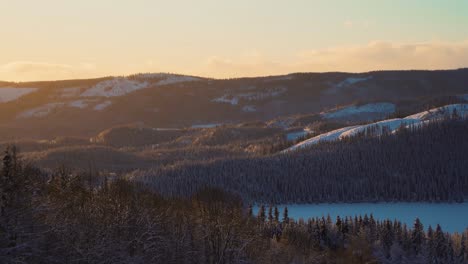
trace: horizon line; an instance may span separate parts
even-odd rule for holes
[[[72,79],[58,79],[30,81],[18,81],[0,80],[0,83],[11,83],[16,84],[35,83],[58,82],[68,81],[93,80],[103,79],[110,78],[126,78],[139,75],[152,74],[162,74],[180,76],[184,76],[195,77],[203,79],[212,80],[230,80],[249,79],[264,78],[279,77],[298,74],[330,74],[334,73],[349,74],[361,74],[377,72],[411,72],[418,71],[425,72],[444,71],[448,71],[467,70],[468,66],[463,67],[455,68],[426,69],[389,69],[381,70],[359,71],[355,72],[349,71],[319,71],[301,72],[301,71],[282,74],[263,75],[253,76],[229,77],[223,78],[211,77],[188,74],[168,72],[142,72],[125,75],[110,75],[98,77],[93,77],[85,78],[87,77]]]

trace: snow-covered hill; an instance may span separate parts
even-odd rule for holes
[[[403,126],[419,125],[423,125],[429,121],[437,120],[447,118],[456,113],[459,117],[464,117],[468,116],[468,104],[454,104],[436,108],[411,115],[404,118],[400,118],[385,120],[364,125],[352,126],[337,129],[314,137],[299,143],[283,151],[283,153],[300,149],[322,142],[326,142],[340,140],[345,138],[354,136],[372,129],[375,136],[381,133],[385,130],[388,132],[394,133],[399,128]]]

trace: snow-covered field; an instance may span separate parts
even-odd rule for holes
[[[405,223],[410,227],[414,224],[414,220],[419,217],[426,230],[430,224],[433,228],[439,223],[445,232],[463,232],[468,226],[468,203],[371,203],[336,203],[334,204],[315,204],[287,205],[288,211],[290,217],[297,220],[301,218],[306,219],[312,217],[327,217],[328,214],[334,221],[337,216],[344,217],[349,216],[353,217],[357,215],[373,214],[374,218],[380,220],[389,219],[391,220],[396,219]],[[280,204],[279,209],[282,214],[285,206]],[[254,212],[258,213],[258,207],[254,207]]]
[[[4,88],[0,88],[0,103],[2,103],[14,101],[18,99],[23,96],[36,91],[39,89],[35,88],[20,88],[2,87]]]
[[[338,118],[343,118],[354,115],[367,113],[390,114],[395,112],[396,108],[394,104],[390,103],[382,102],[384,103],[375,103],[367,104],[359,106],[352,106],[346,107],[336,110],[325,112],[320,114],[325,118],[329,119]]]
[[[400,126],[421,125],[425,125],[428,121],[442,119],[448,117],[454,113],[454,110],[459,116],[464,117],[468,115],[468,104],[455,104],[429,110],[408,116],[404,118],[400,118],[385,120],[365,125],[351,126],[338,129],[317,136],[299,143],[283,151],[283,153],[299,149],[322,142],[333,141],[344,139],[344,138],[354,136],[360,132],[364,132],[368,129],[375,129],[375,134],[382,133],[383,129],[393,134]]]

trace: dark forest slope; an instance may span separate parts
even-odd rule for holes
[[[146,183],[165,195],[189,195],[204,186],[215,186],[241,194],[247,200],[258,202],[289,203],[324,202],[389,201],[462,201],[468,194],[468,132],[468,120],[448,120],[443,122],[433,123],[423,128],[413,128],[400,131],[394,135],[387,135],[377,138],[355,138],[333,143],[320,144],[297,153],[283,154],[257,158],[232,159],[174,167],[156,171],[146,171],[134,173],[135,179]]]

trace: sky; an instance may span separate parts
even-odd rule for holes
[[[48,0],[0,0],[0,80],[13,81],[22,81],[88,78],[115,75],[126,75],[141,72],[168,72],[219,78],[274,75],[298,72],[350,71],[357,72],[376,70],[415,69],[443,69],[468,67],[468,1],[464,0],[238,0]]]

